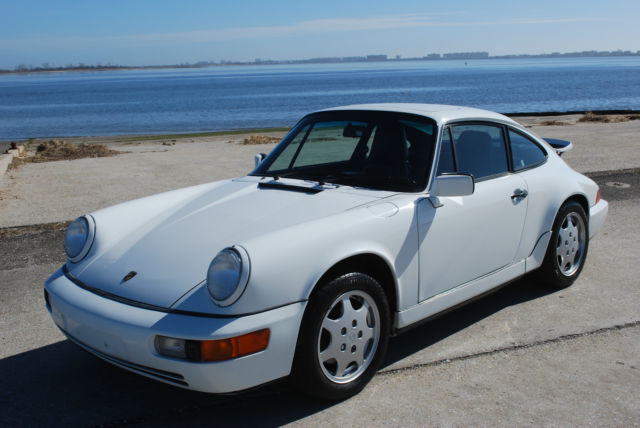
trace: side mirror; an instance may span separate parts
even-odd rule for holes
[[[441,175],[436,177],[431,188],[430,197],[444,197],[467,196],[474,193],[474,180],[471,175],[453,174],[448,175]]]
[[[255,165],[256,169],[262,161],[266,158],[266,154],[264,153],[258,153],[260,154],[256,154],[254,158]]]

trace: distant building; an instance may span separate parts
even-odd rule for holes
[[[341,59],[345,62],[356,62],[365,61],[367,58],[363,56],[351,56],[349,57],[345,57]]]
[[[369,61],[386,61],[387,59],[387,55],[367,55],[366,60]]]
[[[303,60],[300,62],[317,63],[331,63],[342,62],[343,60],[342,58],[338,57],[319,57],[317,58],[311,58],[307,60]]]
[[[459,53],[446,53],[441,56],[445,59],[484,59],[489,58],[489,52],[461,52]]]

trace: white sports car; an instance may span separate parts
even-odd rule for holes
[[[466,107],[414,104],[349,105],[307,114],[268,156],[257,155],[255,170],[247,176],[173,191],[117,205],[75,219],[65,235],[66,264],[45,282],[45,301],[54,321],[69,339],[86,350],[117,366],[179,387],[217,393],[240,391],[287,376],[306,392],[326,399],[342,399],[360,391],[376,372],[384,356],[389,336],[536,270],[541,285],[564,288],[575,281],[584,265],[590,238],[600,230],[609,210],[595,182],[569,168],[558,154],[572,146],[568,141],[541,139],[511,119],[496,113]]]

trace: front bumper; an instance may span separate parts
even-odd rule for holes
[[[589,239],[593,238],[602,228],[608,214],[608,201],[601,199],[597,204],[590,208],[589,215]]]
[[[290,373],[300,325],[306,302],[295,303],[261,313],[234,318],[212,318],[160,312],[131,306],[102,297],[79,287],[69,280],[59,268],[45,283],[45,288],[48,293],[48,308],[55,323],[69,339],[100,358],[133,372],[161,381],[185,388],[212,393],[225,393],[243,390],[286,376]],[[232,360],[217,362],[195,362],[163,356],[157,353],[154,344],[155,335],[159,335],[194,340],[211,340],[229,338],[262,329],[269,328],[271,333],[268,347],[263,351]]]

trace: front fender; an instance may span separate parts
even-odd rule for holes
[[[399,209],[389,217],[387,212],[375,208],[380,202],[359,207],[334,215],[268,233],[240,243],[248,252],[251,262],[250,279],[245,291],[237,302],[227,308],[217,308],[216,313],[222,315],[239,315],[259,312],[295,302],[307,300],[323,275],[337,263],[351,256],[367,253],[377,255],[386,261],[396,278],[398,303],[401,310],[417,303],[418,261],[417,222],[415,218],[414,198],[399,198],[390,203],[388,199],[385,204],[394,203]],[[176,309],[200,312],[210,311],[208,292],[204,283],[175,305]]]

